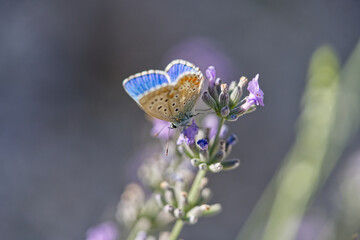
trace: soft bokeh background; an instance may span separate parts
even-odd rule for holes
[[[83,239],[87,228],[110,218],[126,184],[136,179],[136,168],[142,161],[136,156],[151,139],[148,133],[151,126],[135,103],[127,96],[121,85],[123,79],[134,73],[151,68],[163,69],[171,59],[184,58],[200,66],[203,70],[209,65],[214,65],[224,80],[236,80],[240,75],[253,76],[260,72],[260,83],[265,93],[265,107],[229,125],[240,137],[240,141],[231,155],[240,157],[243,165],[235,171],[211,176],[210,185],[215,193],[213,201],[223,203],[223,212],[218,216],[201,220],[197,225],[185,228],[181,237],[188,239],[234,239],[294,141],[297,119],[300,113],[300,100],[305,87],[309,61],[314,51],[325,43],[335,48],[342,64],[349,58],[360,37],[360,2],[353,0],[307,1],[177,1],[6,1],[0,1],[0,233],[1,239]],[[360,134],[355,132],[325,186],[316,197],[315,206],[321,206],[308,212],[302,230],[311,235],[306,227],[327,222],[323,215],[336,204],[334,198],[341,177],[352,162],[359,164]]]

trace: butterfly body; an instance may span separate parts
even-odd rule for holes
[[[165,71],[155,70],[150,70],[133,75],[123,81],[123,86],[127,92],[148,115],[172,123],[172,127],[185,126],[193,116],[191,112],[200,94],[203,82],[203,76],[200,70],[192,64],[183,60],[175,60],[166,67]]]

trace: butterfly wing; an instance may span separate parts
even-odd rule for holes
[[[169,107],[173,116],[177,119],[184,119],[184,116],[191,111],[195,104],[200,94],[204,79],[202,74],[199,70],[198,72],[186,72],[179,76],[175,84],[170,91],[169,96]]]
[[[123,86],[127,93],[138,103],[139,103],[139,99],[146,94],[154,89],[167,85],[170,83],[170,79],[168,75],[163,71],[155,70],[148,70],[150,71],[145,71],[131,76],[123,81]]]
[[[144,111],[149,115],[162,120],[170,122],[175,122],[175,119],[169,107],[169,92],[171,91],[172,87],[171,85],[166,85],[158,89],[152,91],[143,96],[139,99],[139,104]]]
[[[123,85],[126,91],[148,115],[152,116],[159,119],[171,122],[178,122],[185,118],[185,115],[192,110],[199,96],[203,82],[203,76],[200,70],[191,63],[183,60],[174,60],[166,67],[165,71],[151,70],[133,75],[123,81]]]
[[[170,78],[171,83],[175,83],[178,79],[179,76],[185,73],[194,72],[199,72],[200,70],[193,64],[184,60],[182,60],[178,59],[173,61],[165,68],[165,72],[167,73]]]

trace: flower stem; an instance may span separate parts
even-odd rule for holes
[[[207,170],[208,169],[200,169],[197,174],[194,180],[192,185],[188,196],[189,204],[195,204],[198,197],[200,193],[199,194],[199,189],[201,182],[201,180],[205,177]],[[176,240],[178,237],[184,225],[184,221],[180,219],[178,220],[177,220],[171,232],[171,234],[169,240]],[[219,135],[222,127],[226,119],[222,118],[221,118],[214,141],[213,145],[211,146],[210,153],[210,157],[211,159],[214,150],[215,150],[219,140]]]
[[[225,121],[224,117],[223,119],[222,117],[218,126],[217,132],[215,137],[214,142],[210,149],[210,158],[212,157],[217,145],[218,145],[219,139],[219,135],[222,127]]]
[[[183,220],[179,219],[180,220],[177,220],[171,232],[171,234],[169,240],[176,240],[178,237],[184,225],[184,224]]]
[[[199,187],[202,179],[206,174],[207,169],[201,169],[203,170],[199,170],[196,176],[191,188],[188,196],[188,200],[190,204],[194,204],[196,201],[198,197],[199,193]]]
[[[137,222],[137,220],[131,229],[130,233],[128,235],[127,240],[133,240],[135,239],[138,232]]]

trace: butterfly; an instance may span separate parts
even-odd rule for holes
[[[186,126],[190,120],[195,115],[191,112],[200,94],[204,80],[204,78],[198,67],[187,61],[178,59],[171,62],[165,69],[165,71],[157,70],[151,70],[138,73],[127,78],[123,82],[123,86],[126,91],[145,112],[146,113],[151,116],[171,123],[171,127],[174,128],[181,126]]]

